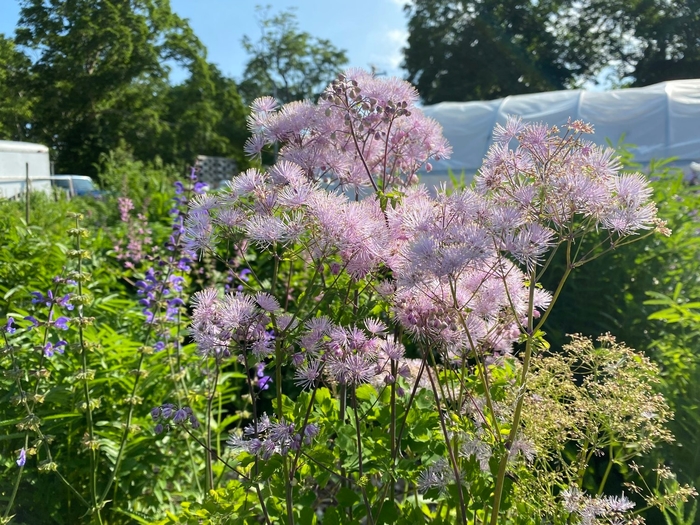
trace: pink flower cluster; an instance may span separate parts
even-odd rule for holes
[[[492,206],[490,224],[493,235],[522,263],[531,266],[539,262],[544,254],[558,239],[576,236],[592,227],[608,230],[615,236],[624,236],[655,227],[665,231],[656,216],[656,205],[650,200],[652,191],[642,174],[620,174],[620,164],[612,148],[603,148],[583,139],[583,134],[593,132],[592,126],[576,121],[566,123],[563,134],[557,127],[548,127],[542,124],[527,124],[516,118],[510,118],[504,127],[499,125],[494,131],[494,144],[490,149],[475,180],[476,193],[486,197]],[[517,141],[515,148],[511,148],[513,141]]]
[[[326,181],[338,187],[356,189],[367,186],[386,188],[391,185],[404,185],[415,182],[417,172],[428,160],[448,157],[451,151],[437,122],[425,116],[415,105],[419,96],[411,85],[396,78],[379,78],[359,69],[352,69],[339,76],[326,90],[317,105],[308,101],[291,103],[279,108],[270,96],[254,101],[248,127],[254,134],[245,147],[249,154],[258,155],[266,144],[280,143],[279,159],[291,161],[300,166],[308,180],[314,182]]]
[[[192,320],[191,326],[193,337],[201,354],[219,359],[229,357],[234,352],[249,352],[258,358],[264,358],[273,351],[274,339],[266,329],[270,321],[269,313],[279,307],[276,300],[267,294],[259,293],[255,298],[241,294],[226,294],[221,298],[215,289],[207,289],[194,294]]]
[[[115,257],[119,260],[123,262],[125,268],[134,269],[141,262],[150,258],[153,250],[152,239],[152,233],[150,229],[143,225],[148,224],[147,218],[142,214],[137,214],[137,219],[135,222],[130,212],[135,209],[133,202],[128,197],[120,197],[118,200],[118,206],[120,213],[120,219],[126,226],[126,247],[122,238],[115,241],[114,248]]]
[[[348,71],[331,85],[318,103],[292,103],[279,108],[268,98],[255,101],[250,122],[254,135],[248,146],[251,153],[258,153],[265,144],[280,142],[280,161],[267,171],[249,170],[232,180],[227,191],[195,199],[186,223],[186,242],[192,250],[213,249],[221,238],[252,241],[261,249],[288,249],[314,268],[329,268],[332,275],[345,270],[355,280],[365,279],[390,304],[394,318],[411,336],[443,350],[449,358],[461,359],[466,351],[509,352],[525,326],[531,308],[535,317],[550,305],[551,294],[538,288],[531,290],[530,282],[553,249],[597,229],[609,230],[611,244],[642,229],[661,228],[648,185],[641,175],[621,175],[613,152],[581,139],[592,128],[580,122],[569,122],[564,130],[512,119],[494,131],[495,141],[472,187],[452,193],[442,190],[434,197],[423,187],[410,184],[425,161],[450,154],[439,127],[415,109],[416,92],[407,84],[394,79],[377,79],[362,71]],[[371,364],[378,362],[379,333],[368,335],[354,327],[332,327],[311,331],[319,341],[302,345],[307,351],[296,380],[305,385],[325,373],[340,382],[358,383],[371,380]],[[210,292],[197,298],[193,331],[204,351],[225,346],[237,329],[254,342],[267,320],[248,298],[232,296],[216,307]],[[328,177],[340,187],[394,187],[401,190],[401,197],[389,201],[378,192],[355,200],[321,182]],[[246,313],[245,320],[225,318],[241,307]]]
[[[386,325],[380,321],[372,318],[366,319],[362,328],[357,326],[343,327],[336,324],[326,317],[322,316],[313,319],[306,323],[306,330],[298,339],[299,352],[292,357],[292,362],[297,368],[295,375],[295,383],[302,388],[311,388],[324,379],[340,384],[355,385],[366,383],[381,384],[394,382],[396,378],[391,375],[391,360],[402,362],[404,354],[404,346],[386,333],[387,329]],[[399,364],[398,374],[408,377],[410,372],[406,364]]]

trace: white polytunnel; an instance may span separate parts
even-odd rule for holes
[[[700,79],[669,81],[641,88],[630,88],[603,92],[580,90],[570,90],[512,96],[491,101],[463,102],[445,102],[424,107],[423,112],[443,125],[445,136],[453,148],[452,158],[433,163],[433,176],[442,176],[450,169],[456,176],[463,172],[469,176],[477,171],[492,141],[492,131],[496,124],[505,124],[508,115],[520,116],[523,120],[561,126],[569,119],[580,119],[594,125],[595,134],[586,137],[598,144],[605,145],[608,138],[615,146],[624,136],[623,143],[634,145],[630,149],[637,161],[644,165],[655,159],[677,158],[674,164],[687,171],[692,162],[700,162]]]

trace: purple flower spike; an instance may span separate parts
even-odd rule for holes
[[[54,324],[55,327],[61,330],[65,330],[69,329],[67,323],[71,320],[67,317],[62,317],[64,316],[57,318]]]
[[[69,311],[74,309],[74,307],[70,302],[69,303],[71,294],[67,294],[62,297],[56,300],[56,304],[69,310]]]
[[[28,321],[33,324],[29,327],[29,329],[39,326],[39,322],[35,317],[31,316],[27,316],[23,318],[25,319],[24,320]]]
[[[31,292],[31,294],[33,297],[31,301],[33,303],[31,304],[36,304],[43,303],[44,301],[44,296],[41,292],[37,291]]]
[[[23,467],[25,465],[26,461],[26,451],[24,447],[20,450],[17,461],[16,462],[19,467]]]
[[[262,390],[268,390],[270,385],[272,381],[271,377],[265,375],[260,378],[257,383],[259,389]]]
[[[14,326],[14,318],[10,316],[7,319],[5,330],[8,334],[14,334],[16,330]]]
[[[176,181],[174,185],[175,187],[175,193],[178,194],[178,195],[183,193],[184,191],[184,186],[181,181]]]
[[[161,425],[160,423],[156,425],[154,429],[155,434],[160,434],[164,431],[164,427],[162,423]]]
[[[47,357],[52,357],[54,354],[54,348],[52,343],[51,342],[47,342],[47,343],[44,347],[44,356]]]

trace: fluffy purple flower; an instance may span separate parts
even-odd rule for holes
[[[290,450],[294,450],[295,440],[295,428],[294,424],[289,424],[283,420],[279,421],[271,420],[265,413],[258,421],[249,425],[244,428],[242,437],[233,435],[228,439],[227,444],[234,449],[241,451],[245,451],[251,454],[259,456],[263,459],[267,460],[275,454],[286,455]]]
[[[215,237],[210,214],[205,210],[193,210],[188,215],[185,224],[184,246],[188,250],[195,253],[211,249],[214,245]]]
[[[255,113],[268,113],[273,111],[278,108],[278,103],[274,98],[269,96],[265,96],[257,99],[251,104],[251,110]]]
[[[416,91],[410,84],[394,78],[379,78],[356,68],[341,75],[327,88],[318,104],[307,102],[294,102],[277,109],[269,99],[259,99],[254,102],[247,125],[253,134],[244,147],[248,154],[257,156],[266,144],[281,142],[280,158],[298,165],[311,183],[327,178],[341,186],[357,187],[381,184],[385,185],[410,184],[414,182],[416,171],[431,158],[438,159],[449,156],[450,150],[437,123],[425,117],[415,105],[418,99]]]
[[[280,307],[279,303],[276,298],[269,294],[264,292],[258,292],[255,296],[255,300],[258,305],[264,310],[268,312],[274,312],[279,311]]]

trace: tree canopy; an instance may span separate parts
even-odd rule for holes
[[[0,36],[0,139],[28,140],[51,146],[58,172],[94,174],[101,155],[117,148],[126,148],[139,160],[149,161],[158,158],[181,167],[193,164],[198,154],[232,157],[244,164],[243,148],[247,135],[245,121],[247,113],[235,83],[207,61],[205,48],[185,21],[172,12],[168,0],[20,0],[20,18],[14,40]],[[189,77],[179,85],[172,85],[169,78],[171,66],[189,70]]]
[[[615,85],[646,85],[664,80],[700,77],[700,0],[677,2],[665,0],[416,0],[406,6],[409,32],[408,45],[404,52],[404,67],[426,103],[500,98],[509,95],[577,87],[588,81],[596,81],[602,73]]]
[[[329,40],[316,38],[307,33],[299,30],[295,13],[289,10],[272,15],[268,8],[258,7],[259,23],[261,34],[259,40],[254,41],[248,36],[244,37],[242,43],[250,58],[247,63],[240,89],[248,104],[258,97],[266,95],[274,96],[281,103],[316,98],[321,92],[336,76],[348,62],[345,52],[336,48]]]
[[[14,41],[0,34],[0,137],[6,137],[10,139],[19,140],[23,139],[26,135],[32,104],[31,96],[27,88],[28,82],[28,69],[29,61],[27,57],[17,49]]]

